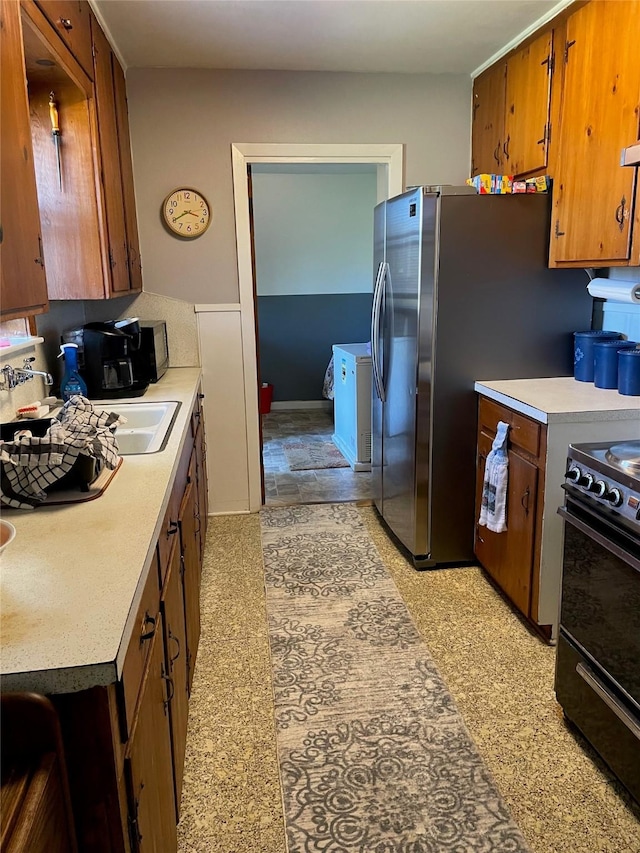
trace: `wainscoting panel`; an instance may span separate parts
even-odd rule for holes
[[[219,305],[207,310],[202,306],[196,306],[201,362],[203,374],[204,410],[207,439],[207,457],[210,515],[241,513],[250,512],[247,436],[247,418],[245,402],[245,383],[243,365],[243,348],[240,306]]]

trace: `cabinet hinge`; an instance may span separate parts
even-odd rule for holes
[[[565,43],[564,56],[564,60],[565,64],[568,62],[569,50],[576,42],[576,40],[571,40],[573,41],[568,41]]]
[[[560,231],[559,220],[560,219],[557,219],[555,224],[555,228],[554,233],[556,238],[559,238],[560,236],[564,236],[566,232]]]
[[[551,132],[552,126],[551,122],[548,122],[546,126],[546,141],[547,147],[550,143],[551,137]]]
[[[109,263],[112,270],[116,265],[116,263],[114,259],[113,253],[111,248],[110,247],[108,253],[109,259]]]
[[[184,577],[186,568],[185,563],[184,554],[181,554],[180,559],[180,573],[182,577]]]

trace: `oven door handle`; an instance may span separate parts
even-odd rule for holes
[[[636,739],[640,740],[640,726],[636,720],[632,717],[620,703],[616,697],[611,693],[590,668],[580,661],[576,666],[576,672],[610,709]]]
[[[594,529],[567,511],[565,507],[559,507],[558,512],[567,523],[572,525],[582,533],[631,567],[635,571],[640,573],[640,560],[637,559],[625,549],[612,542]]]

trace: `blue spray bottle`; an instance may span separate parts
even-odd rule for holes
[[[78,372],[78,344],[67,343],[60,346],[60,353],[58,357],[64,357],[65,365],[65,370],[61,385],[61,394],[62,398],[65,402],[69,400],[71,396],[80,394],[87,397],[87,385]]]

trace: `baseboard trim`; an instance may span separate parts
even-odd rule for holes
[[[279,401],[271,403],[271,409],[276,411],[281,410],[310,409],[320,409],[333,410],[333,401],[327,400],[308,400],[306,401]]]

